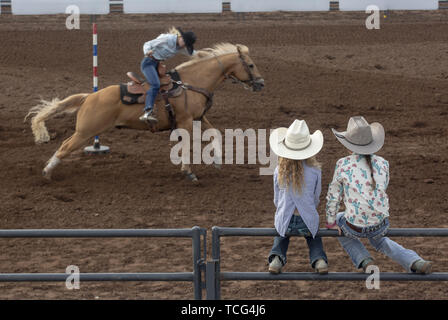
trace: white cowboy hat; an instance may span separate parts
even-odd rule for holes
[[[271,150],[277,155],[281,157],[296,160],[302,160],[310,158],[318,153],[323,148],[323,136],[321,130],[316,130],[311,136],[308,127],[304,120],[296,120],[287,128],[283,127],[275,129],[271,134],[269,139]]]
[[[347,130],[344,132],[337,132],[334,128],[332,130],[337,139],[348,149],[353,152],[364,155],[373,154],[380,150],[384,144],[385,136],[385,132],[383,126],[379,123],[375,123],[369,124],[364,117],[360,116],[351,117],[348,123]]]

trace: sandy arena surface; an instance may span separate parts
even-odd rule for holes
[[[448,160],[448,10],[433,12],[394,12],[382,22],[381,29],[369,31],[364,27],[365,13],[294,13],[248,14],[243,17],[230,13],[219,15],[113,15],[98,17],[100,88],[126,81],[125,73],[130,70],[139,71],[142,45],[172,25],[194,30],[198,36],[197,49],[223,41],[248,45],[251,56],[265,79],[265,91],[253,93],[226,82],[215,92],[215,103],[207,116],[219,130],[242,128],[266,129],[289,125],[296,118],[305,118],[312,131],[322,129],[326,141],[319,158],[323,165],[323,188],[320,207],[322,228],[324,224],[325,194],[336,160],[348,153],[331,134],[330,128],[344,129],[350,116],[364,115],[369,122],[380,121],[386,129],[386,145],[379,154],[389,160],[391,165],[390,201],[391,227],[448,227]],[[170,162],[169,134],[115,129],[101,135],[101,143],[111,146],[112,154],[90,158],[77,151],[56,170],[50,183],[41,177],[42,168],[64,139],[74,132],[75,116],[66,116],[50,120],[47,124],[53,139],[45,145],[35,145],[29,124],[22,121],[26,113],[40,99],[63,98],[72,94],[92,91],[91,27],[88,17],[83,17],[80,30],[65,30],[65,16],[23,17],[0,15],[0,228],[189,228],[196,225],[207,228],[210,243],[212,226],[241,227],[273,227],[272,176],[258,176],[258,165],[224,165],[221,171],[206,165],[194,166],[201,183],[195,187],[181,176],[179,168]],[[67,265],[76,264],[82,272],[175,272],[192,271],[191,240],[153,239],[0,239],[0,272],[64,272]],[[382,282],[380,290],[367,290],[362,282],[326,282],[249,281],[222,283],[222,299],[447,299],[447,283],[413,282]],[[192,284],[179,282],[117,283],[81,283],[81,290],[68,291],[62,283],[0,283],[0,299],[193,299]],[[266,257],[272,245],[272,238],[223,238],[222,245],[222,271],[267,271]],[[434,272],[448,272],[448,242],[442,238],[395,238],[398,242],[434,262]],[[329,258],[330,272],[357,272],[335,238],[324,238],[324,246]],[[305,240],[293,238],[285,271],[310,271]],[[401,267],[369,248],[383,272],[402,272]],[[178,57],[166,63],[170,68],[184,61],[184,57]]]

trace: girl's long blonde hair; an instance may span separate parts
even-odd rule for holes
[[[179,36],[181,36],[181,35],[180,31],[175,27],[173,26],[169,28],[168,33],[171,34],[175,34]]]
[[[321,164],[317,161],[318,160],[314,157],[304,160],[295,160],[279,157],[278,168],[278,182],[280,187],[287,188],[292,187],[294,191],[301,193],[304,181],[304,174],[303,161],[305,161],[306,165],[313,167],[320,168]]]

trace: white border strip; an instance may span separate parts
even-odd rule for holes
[[[143,13],[222,13],[222,4],[223,0],[144,0],[123,0],[123,12],[126,13],[136,14]]]
[[[37,0],[11,0],[11,9],[13,14],[18,15],[29,15],[52,14],[66,14],[66,8],[71,5],[79,6],[81,14],[108,14],[110,11],[110,5],[109,0]]]
[[[380,10],[437,10],[439,7],[439,0],[339,0],[339,11],[365,11],[368,5],[374,5],[378,6]]]
[[[231,0],[231,10],[235,12],[262,12],[285,11],[330,11],[330,0],[293,0],[295,1],[287,0]]]

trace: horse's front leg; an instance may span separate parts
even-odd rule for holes
[[[222,168],[222,144],[213,137],[211,139],[214,149],[214,160],[213,164],[215,168],[220,169]],[[208,119],[204,116],[202,119],[203,124],[206,129],[212,129],[217,131],[216,134],[219,135],[219,131],[210,123]]]
[[[182,142],[181,140],[182,146],[182,150],[188,150],[188,154],[190,154],[191,149],[192,135],[192,119],[187,119],[189,120],[182,121],[177,123],[177,128],[186,130],[188,133],[188,137],[183,137]],[[181,171],[188,179],[194,183],[198,183],[198,179],[197,176],[193,173],[191,168],[190,161],[186,162],[184,160],[182,156],[182,160]],[[190,158],[192,157],[187,157]]]
[[[183,163],[181,167],[181,172],[186,175],[187,178],[191,181],[195,183],[198,182],[198,179],[196,175],[192,172],[191,167],[189,164],[185,164]]]

